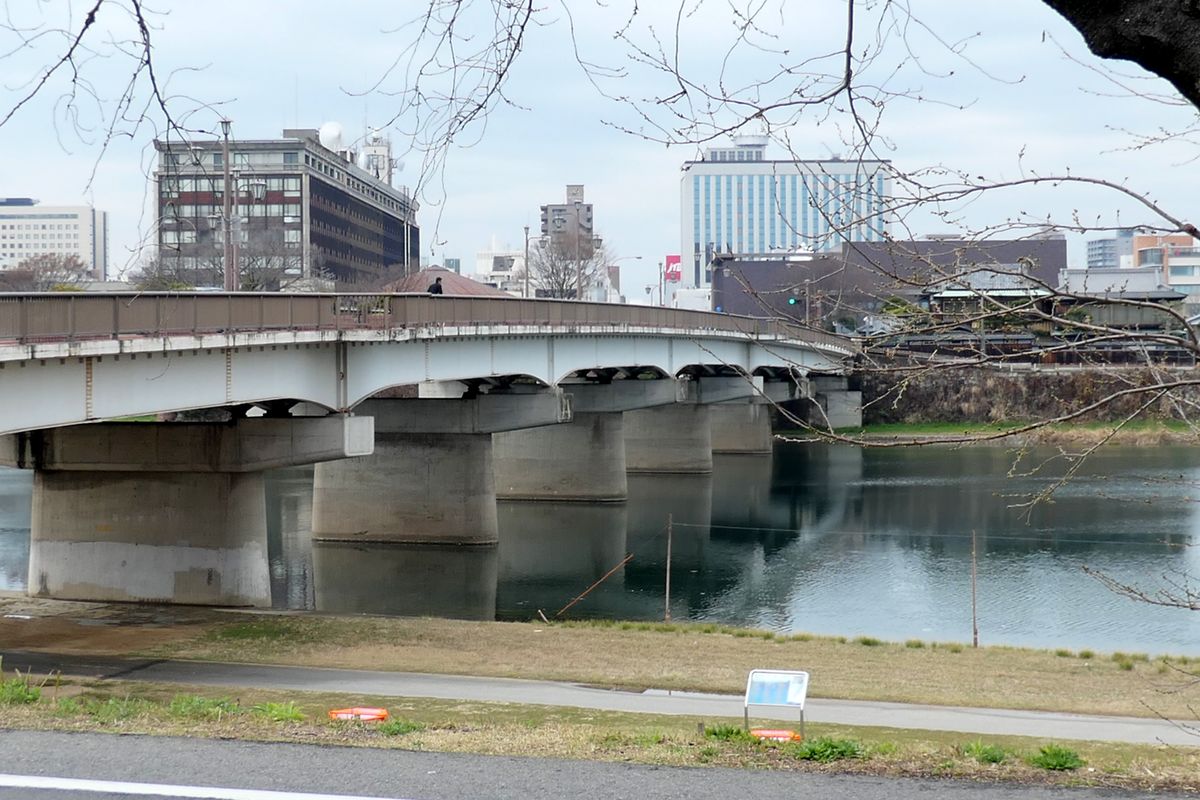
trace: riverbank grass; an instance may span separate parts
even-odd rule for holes
[[[1200,704],[1200,686],[1189,682],[1200,661],[1190,657],[991,647],[973,648],[960,643],[923,641],[888,642],[872,637],[826,637],[686,623],[577,621],[552,623],[478,622],[421,618],[348,617],[287,613],[245,613],[208,609],[72,603],[0,597],[0,639],[8,649],[115,656],[217,661],[555,680],[636,690],[649,688],[734,694],[743,693],[748,670],[760,668],[803,669],[811,673],[810,696],[944,705],[1191,719]]]
[[[674,766],[699,766],[850,773],[1186,791],[1200,789],[1200,749],[1048,741],[1024,737],[973,738],[962,734],[811,724],[804,742],[779,744],[757,741],[729,721],[512,704],[257,690],[226,690],[112,680],[59,681],[35,702],[0,705],[0,728],[183,736],[313,744],[577,759]],[[391,716],[386,723],[333,722],[328,719],[328,709],[359,705],[388,707]],[[263,708],[288,709],[286,714],[260,714]]]

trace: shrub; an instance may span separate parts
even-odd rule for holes
[[[952,653],[960,653],[964,650],[963,645],[957,643],[951,643],[945,646],[947,650]]]
[[[1053,744],[1049,744],[1042,747],[1038,752],[1027,759],[1030,765],[1048,770],[1063,771],[1076,769],[1084,765],[1084,761],[1077,752],[1072,749]]]
[[[905,642],[905,647],[913,649],[920,649],[925,647],[925,643],[921,640],[917,639],[910,639]]]
[[[1134,668],[1134,661],[1126,659],[1117,662],[1118,668],[1125,671],[1132,671]]]
[[[274,722],[299,722],[306,718],[294,701],[289,701],[285,703],[266,702],[255,705],[250,709],[254,714]]]
[[[802,742],[795,746],[794,755],[798,759],[815,761],[821,763],[828,763],[850,758],[860,758],[864,756],[864,747],[858,742],[851,739],[837,739],[830,737],[822,737],[808,741]]]
[[[1086,649],[1079,651],[1078,656],[1081,659],[1085,660],[1089,660],[1093,659],[1095,655],[1093,651]]]
[[[983,743],[980,738],[961,747],[961,752],[965,755],[974,759],[980,763],[995,764],[1001,764],[1006,758],[1007,754],[1005,750],[999,746]]]
[[[422,723],[400,718],[396,718],[382,722],[377,725],[377,730],[381,733],[388,736],[399,736],[424,730],[427,727]]]
[[[1066,649],[1059,649],[1055,651],[1055,655],[1059,657],[1068,658],[1074,655],[1070,650]]]
[[[860,636],[854,639],[854,642],[861,645],[871,647],[883,645],[883,642],[877,638],[866,636]]]
[[[705,726],[704,730],[704,734],[706,738],[724,741],[747,743],[759,741],[743,728],[735,725],[723,724],[712,726]]]

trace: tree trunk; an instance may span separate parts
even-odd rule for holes
[[[1195,0],[1043,0],[1081,32],[1087,45],[1094,54],[1102,58],[1130,60],[1149,71],[1166,79],[1195,107],[1200,108],[1200,4]]]

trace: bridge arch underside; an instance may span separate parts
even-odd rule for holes
[[[787,343],[762,343],[732,336],[684,337],[633,335],[555,335],[549,336],[523,336],[427,340],[404,343],[352,343],[347,350],[347,406],[352,407],[383,390],[402,384],[458,381],[472,386],[483,382],[524,383],[548,386],[585,381],[607,382],[611,380],[742,375],[762,376],[774,379],[803,376],[810,371],[841,370],[837,359],[808,348]]]
[[[752,375],[781,372],[799,376],[811,371],[840,372],[839,354],[826,354],[799,343],[753,341],[730,334],[679,335],[576,333],[484,335],[396,340],[302,342],[223,347],[184,347],[161,342],[158,350],[0,361],[0,434],[109,419],[206,408],[259,405],[269,409],[302,401],[336,411],[349,411],[364,400],[392,386],[441,381],[519,380],[546,386],[577,380],[580,375],[672,376],[732,373]]]

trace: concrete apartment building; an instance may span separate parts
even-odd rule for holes
[[[273,140],[228,140],[229,164],[224,163],[225,142],[221,139],[189,141],[154,141],[159,157],[155,178],[158,198],[158,242],[160,259],[174,261],[181,272],[195,276],[197,285],[221,285],[218,275],[224,249],[224,173],[229,169],[233,205],[231,227],[243,271],[253,259],[273,265],[281,284],[297,286],[306,281],[332,281],[341,286],[374,286],[418,270],[420,243],[416,215],[419,206],[406,189],[393,187],[390,141],[371,133],[357,149],[342,146],[340,126],[328,123],[320,129],[289,129]]]
[[[106,280],[108,268],[108,221],[106,212],[87,206],[57,206],[43,205],[31,198],[0,198],[0,269],[15,269],[25,260],[34,256],[48,254],[72,255],[88,266],[94,280]]]
[[[732,146],[708,148],[701,160],[683,163],[681,185],[681,220],[684,281],[695,287],[709,287],[712,279],[707,267],[716,253],[824,252],[839,251],[845,241],[882,242],[890,229],[884,206],[893,189],[888,161],[830,160],[767,160],[768,137],[762,136],[735,137]]]
[[[1200,314],[1200,249],[1193,238],[1186,234],[1166,234],[1138,233],[1133,236],[1131,244],[1133,266],[1140,268],[1150,268],[1158,270],[1162,284],[1184,295],[1183,308],[1185,314],[1189,316]]]

